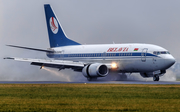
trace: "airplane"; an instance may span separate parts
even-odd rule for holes
[[[107,76],[108,74],[112,72],[124,74],[129,73],[140,73],[141,76],[145,78],[152,77],[154,81],[159,81],[159,77],[164,75],[167,69],[171,67],[175,63],[175,59],[169,52],[169,51],[159,46],[151,44],[130,43],[122,44],[106,44],[88,45],[84,45],[77,42],[68,38],[61,26],[58,19],[53,10],[49,4],[45,4],[44,7],[47,27],[50,45],[50,48],[44,49],[25,47],[13,45],[7,45],[7,46],[19,48],[24,49],[33,50],[41,52],[45,52],[48,58],[49,59],[37,59],[25,58],[7,57],[3,59],[10,59],[14,60],[19,61],[31,62],[31,65],[41,66],[40,67],[41,70],[43,67],[47,67],[56,68],[60,70],[65,69],[71,69],[77,72],[82,72],[83,75],[90,81],[98,78]]]

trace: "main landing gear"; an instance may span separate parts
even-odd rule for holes
[[[154,75],[153,78],[154,81],[159,81],[159,76],[158,75]]]

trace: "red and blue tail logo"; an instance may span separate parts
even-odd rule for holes
[[[58,30],[58,24],[57,20],[53,17],[51,17],[50,20],[50,25],[51,29],[54,34],[57,34]]]

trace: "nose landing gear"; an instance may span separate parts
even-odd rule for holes
[[[158,75],[154,75],[153,78],[154,81],[159,81],[159,76]]]

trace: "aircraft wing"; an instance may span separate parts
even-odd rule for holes
[[[88,63],[79,62],[69,61],[61,60],[45,59],[39,59],[23,58],[7,57],[3,59],[10,59],[14,60],[19,61],[31,62],[31,66],[32,65],[40,66],[41,68],[45,67],[58,68],[59,70],[67,68],[70,68],[74,70],[75,71],[82,71],[83,67]]]

